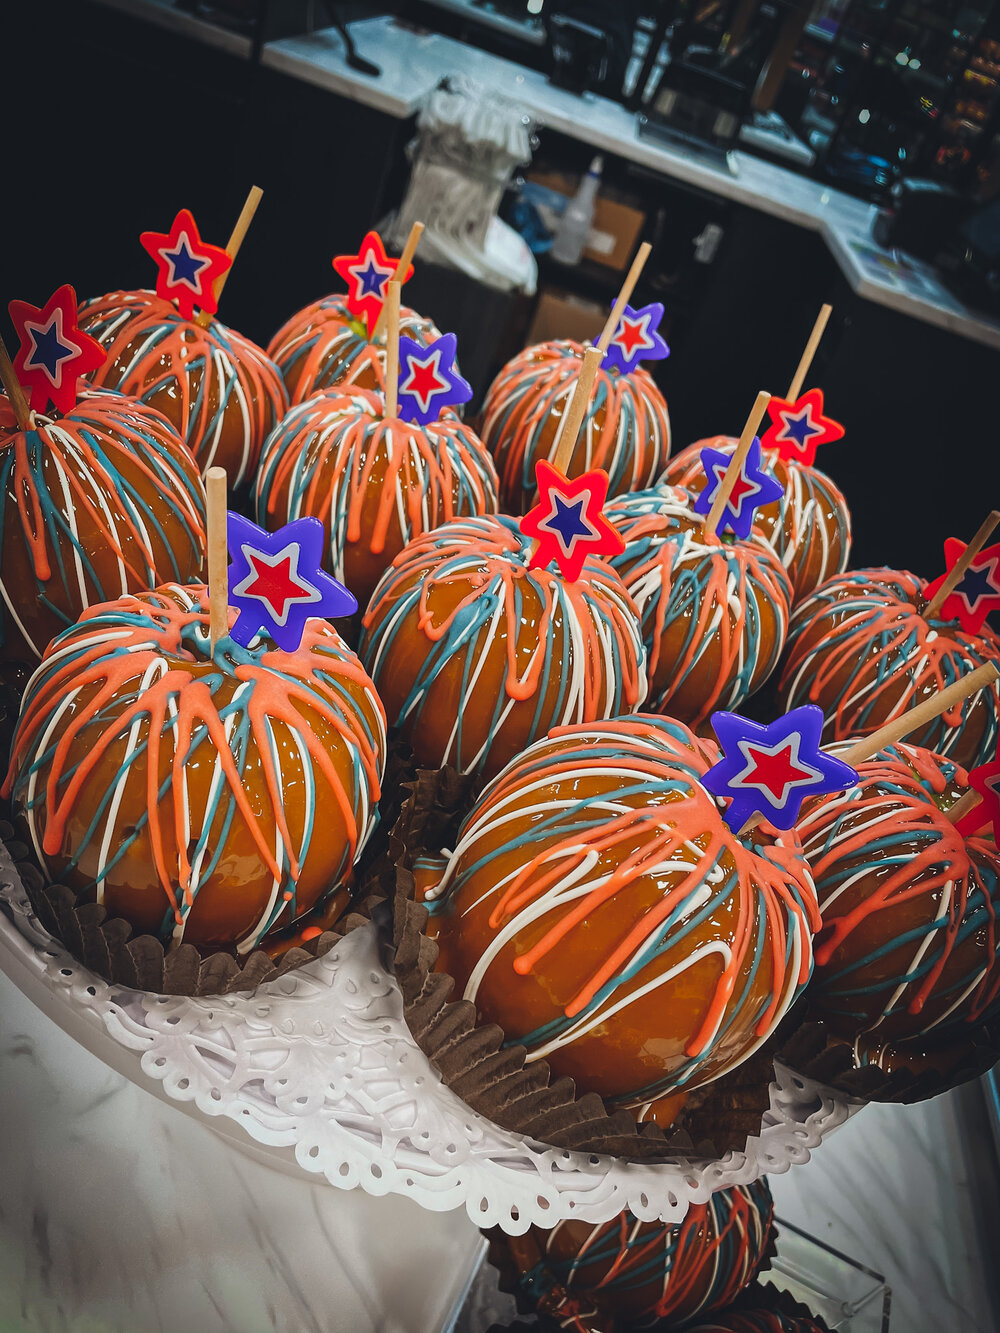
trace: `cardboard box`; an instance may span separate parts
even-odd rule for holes
[[[646,216],[642,211],[610,197],[606,191],[597,195],[592,227],[583,253],[584,259],[624,272],[633,256]],[[562,213],[579,186],[579,178],[571,174],[535,169],[527,174],[521,196],[537,208],[544,224],[553,233],[557,230]]]
[[[607,310],[596,303],[555,288],[547,287],[542,289],[531,325],[525,339],[526,346],[553,339],[571,339],[581,342],[598,337],[607,317]]]

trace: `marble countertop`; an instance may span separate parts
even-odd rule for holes
[[[545,75],[436,33],[413,29],[384,16],[354,22],[350,29],[360,55],[381,66],[379,77],[360,74],[345,64],[343,40],[333,28],[265,44],[261,59],[266,66],[317,85],[401,119],[410,116],[444,76],[458,72],[523,104],[526,113],[540,124],[677,180],[820,233],[857,295],[981,343],[1000,349],[1000,324],[968,309],[942,285],[932,269],[876,247],[870,232],[876,206],[741,151],[730,154],[730,168],[679,144],[667,146],[639,136],[636,115],[617,103],[588,94],[581,97],[550,85]]]
[[[431,1214],[410,1200],[338,1189],[287,1173],[261,1160],[248,1137],[245,1151],[115,1072],[68,1036],[0,973],[0,1112],[3,1124],[0,1221],[0,1328],[5,1333],[331,1333],[429,1333],[449,1327],[479,1260],[479,1233],[463,1210]]]
[[[0,1110],[4,1124],[0,1221],[0,1327],[7,1333],[212,1333],[431,1333],[450,1328],[480,1259],[480,1235],[463,1210],[433,1214],[404,1199],[347,1192],[279,1171],[216,1133],[122,1077],[70,1038],[0,973]],[[770,1178],[779,1214],[823,1241],[885,1274],[893,1289],[892,1333],[993,1333],[997,1328],[997,1168],[979,1088],[973,1086],[917,1107],[868,1107],[818,1148],[807,1164]]]

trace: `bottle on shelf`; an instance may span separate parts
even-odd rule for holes
[[[551,252],[552,258],[565,265],[579,264],[593,221],[595,202],[600,184],[604,157],[598,155],[593,158],[589,170],[582,180],[574,198],[567,204],[554,239]]]

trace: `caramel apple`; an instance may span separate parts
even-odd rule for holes
[[[291,923],[345,881],[374,824],[385,757],[384,714],[371,681],[357,659],[326,620],[308,619],[299,649],[283,652],[262,635],[244,649],[227,636],[210,652],[207,590],[202,586],[168,586],[92,608],[50,645],[25,694],[5,787],[47,876],[131,923],[134,933],[150,933],[168,945],[184,940],[206,950],[233,947],[246,953],[271,931]]]

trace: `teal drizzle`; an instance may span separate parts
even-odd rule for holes
[[[71,430],[77,450],[90,456],[85,463],[99,490],[122,515],[122,541],[132,538],[125,524],[143,525],[150,536],[160,538],[163,564],[155,568],[150,553],[139,541],[128,541],[127,559],[135,566],[140,564],[141,587],[151,588],[165,581],[183,581],[200,568],[206,507],[200,487],[188,486],[176,460],[180,449],[168,450],[161,433],[153,432],[128,400],[116,393],[90,388],[68,417],[55,422],[55,429]],[[31,489],[38,497],[52,580],[46,581],[35,576],[30,594],[22,587],[5,587],[6,595],[17,605],[32,597],[52,613],[60,628],[71,625],[86,606],[122,596],[122,586],[116,581],[110,586],[101,581],[90,554],[97,535],[83,541],[65,512],[65,499],[60,490],[50,490],[56,479],[45,463],[56,448],[69,474],[77,470],[63,444],[48,437],[48,431],[30,430],[24,436]],[[133,452],[152,473],[160,499],[162,517],[141,498],[136,486],[119,471],[116,460]],[[4,496],[15,494],[15,448],[0,450],[0,485]],[[14,519],[11,505],[0,505],[0,550],[6,537],[6,522],[14,522],[20,536],[20,522]],[[19,639],[19,630],[8,625],[6,607],[0,613],[0,644]],[[76,614],[69,614],[52,600],[48,589],[58,585]],[[80,560],[88,590],[87,601],[81,605],[75,565]],[[190,508],[201,518],[201,532],[191,523]],[[90,528],[91,520],[84,515],[81,520]],[[183,495],[178,491],[178,482],[186,486]],[[128,433],[119,437],[116,428]]]
[[[690,512],[671,497],[670,489],[652,489],[619,497],[607,505],[606,515],[626,544],[623,552],[608,559],[637,603],[647,656],[652,664],[650,675],[651,690],[661,676],[657,621],[669,627],[688,617],[683,644],[663,685],[647,701],[648,706],[669,711],[672,698],[689,678],[704,674],[702,656],[712,645],[713,636],[704,636],[698,625],[713,573],[717,573],[717,560],[724,558],[737,587],[753,580],[753,596],[745,586],[740,593],[747,615],[742,632],[743,665],[721,684],[721,696],[714,706],[736,709],[752,692],[755,673],[759,675],[758,687],[777,665],[782,647],[780,628],[787,622],[790,585],[775,553],[761,538],[747,557],[745,543],[706,548],[703,557],[672,568],[669,589],[658,576],[653,592],[641,599],[639,586],[664,558],[664,547],[675,548],[671,562],[679,560],[692,535],[689,526],[658,524],[655,531],[646,530],[646,519],[669,515],[672,507],[687,518]],[[768,605],[779,628],[769,659],[761,663],[762,629],[760,604]],[[704,694],[707,699],[718,682],[706,681]]]
[[[543,357],[527,355],[539,349],[526,349],[505,366],[488,390],[483,410],[483,439],[498,461],[505,501],[514,508],[531,503],[536,495],[535,464],[543,454],[538,441],[539,432],[561,395],[565,412],[572,384],[580,364],[580,348],[567,340],[542,344]],[[655,442],[646,424],[640,429],[639,403],[643,395],[650,399],[645,415],[648,419],[666,418],[666,406],[652,381],[643,374],[620,375],[616,369],[598,372],[580,433],[583,439],[587,425],[608,408],[611,382],[621,380],[614,446],[600,464],[609,475],[609,497],[625,493],[637,485],[650,484],[659,471],[670,449],[666,434]],[[634,475],[638,463],[649,449],[652,453],[645,478]],[[522,438],[529,418],[536,422],[529,437]]]
[[[410,575],[405,551],[375,591],[358,653],[378,686],[382,661],[403,622],[415,623],[421,596],[429,580],[441,583],[468,574],[472,565],[481,563],[476,543],[491,539],[490,559],[495,563],[507,562],[524,575],[532,542],[520,532],[516,520],[504,514],[483,519],[454,520],[420,537],[419,558],[424,559],[430,550],[462,547],[438,561],[427,579],[404,586]],[[446,666],[457,656],[462,662],[460,697],[464,702],[471,697],[471,678],[483,648],[476,640],[506,597],[505,583],[497,573],[452,618],[446,633],[436,641],[427,640],[427,655],[415,672],[412,685],[390,725],[416,724],[427,706],[431,689]],[[573,656],[571,627],[577,617],[561,577],[540,584],[542,601],[551,596],[553,621],[561,611],[558,639],[554,630],[547,634],[531,727],[532,739],[542,734],[564,717],[570,693],[568,664]],[[594,597],[580,584],[591,618],[602,626],[617,664],[620,660],[621,629],[609,610],[610,597]],[[471,745],[464,741],[463,712],[459,709],[454,748],[447,761],[464,772],[481,772],[488,759],[488,746],[475,764]],[[624,671],[615,668],[604,682],[609,694],[608,715],[617,716],[632,711],[624,690]],[[488,725],[489,735],[496,731],[509,697],[502,691],[492,703]],[[521,623],[524,609],[523,579],[517,578],[512,589],[515,623]],[[613,592],[602,561],[589,557],[584,568]],[[512,550],[500,550],[495,541],[497,524],[518,543]],[[549,693],[556,663],[560,664],[555,694]],[[476,708],[483,707],[482,691],[480,686]]]
[[[328,348],[315,374],[309,383],[295,391],[299,400],[340,384],[345,379],[370,341],[359,332],[360,325],[352,316],[342,295],[330,294],[293,317],[272,341],[269,350],[290,392],[316,348],[322,346]],[[401,332],[424,347],[440,334],[430,322],[401,312]],[[309,321],[307,328],[302,328],[307,316]]]
[[[164,651],[163,634],[165,619],[152,604],[147,611],[127,610],[118,605],[62,633],[52,647],[61,651],[57,663],[48,655],[31,680],[22,711],[22,719],[38,695],[45,692],[53,676],[78,659],[82,670],[93,672],[92,638],[105,629],[148,631],[148,639],[132,639],[127,646],[113,642],[102,647],[101,661],[149,654],[136,664],[135,685],[150,660]],[[336,667],[350,651],[338,640],[317,642],[310,650],[311,675],[278,673],[287,685],[319,709],[332,711],[348,732],[340,738],[352,754],[353,787],[348,792],[357,819],[361,811],[365,771],[361,756],[362,740],[376,755],[382,752],[383,740],[351,697]],[[171,938],[178,914],[183,921],[196,900],[199,887],[210,880],[224,854],[229,831],[239,812],[234,795],[223,778],[207,805],[201,830],[194,821],[189,858],[193,866],[214,837],[215,847],[192,882],[190,904],[177,884],[174,905],[167,904],[158,938],[165,943]],[[93,815],[62,875],[82,897],[96,890],[100,880],[124,858],[150,822],[147,808],[128,834],[120,837],[100,876],[90,878],[80,868],[94,842],[99,842],[117,787],[102,791],[88,787],[88,804],[93,804]],[[46,804],[45,781],[59,741],[58,731],[47,747],[27,751],[27,762],[21,762],[11,794],[14,802],[29,818]],[[237,719],[229,743],[236,771],[242,772],[255,739],[277,751],[273,729],[269,724],[265,738],[253,736],[249,705],[256,683],[245,680],[229,703],[219,708],[221,722]],[[228,637],[218,643],[213,660],[218,670],[199,677],[213,697],[241,665],[259,667],[264,655],[275,650],[271,641],[260,636],[246,649]],[[256,935],[260,938],[287,912],[286,920],[294,920],[298,910],[287,849],[282,845],[281,880],[272,911]],[[138,695],[137,687],[131,696],[120,693],[91,722],[95,740],[110,729],[115,737],[126,737],[134,723],[120,724],[121,713]],[[297,851],[300,865],[307,859],[315,827],[317,780],[307,750],[302,758],[308,812]],[[180,649],[203,661],[209,657],[209,638],[206,624],[188,621],[182,625]],[[122,769],[121,781],[127,781],[134,765],[138,765],[136,781],[143,782],[149,739],[139,739]],[[211,743],[207,726],[194,727],[184,763],[188,763],[202,744]],[[165,714],[161,734],[172,754],[180,719]],[[369,799],[369,827],[358,829],[357,856],[374,826],[374,803]],[[351,868],[347,850],[329,881],[334,887]],[[174,781],[169,775],[158,790],[157,805],[167,799]],[[64,769],[59,788],[65,790],[80,765]],[[39,784],[33,801],[26,796],[32,775],[38,775]],[[191,589],[190,605],[198,611],[197,590]],[[65,656],[61,650],[78,643],[76,652]],[[324,657],[330,660],[329,670],[316,666]],[[215,822],[223,802],[220,826]]]
[[[693,1205],[681,1224],[639,1224],[630,1212],[593,1228],[576,1255],[562,1257],[548,1250],[540,1261],[518,1279],[521,1290],[538,1300],[554,1285],[607,1298],[608,1308],[613,1308],[615,1300],[648,1291],[647,1316],[667,1317],[682,1308],[686,1318],[716,1308],[722,1301],[730,1299],[752,1278],[772,1227],[773,1205],[765,1178],[752,1184],[715,1192],[704,1205]],[[696,1308],[689,1306],[693,1292],[701,1289],[703,1278],[695,1283],[691,1280],[700,1269],[710,1279]],[[736,1208],[746,1219],[746,1229],[733,1223]],[[683,1274],[680,1287],[670,1284],[673,1273]]]
[[[108,347],[118,337],[131,335],[131,359],[107,362],[98,375],[102,384],[128,392],[148,404],[173,381],[185,377],[189,394],[186,420],[176,426],[196,458],[202,454],[205,442],[213,439],[243,382],[251,438],[245,442],[246,462],[240,460],[237,474],[230,463],[230,486],[247,482],[264,430],[287,409],[287,397],[278,368],[259,347],[213,318],[196,342],[186,341],[187,356],[182,360],[169,349],[160,353],[161,344],[181,336],[190,325],[170,302],[160,301],[151,292],[121,292],[84,303],[79,311],[84,330]],[[205,417],[210,387],[219,395],[215,411]],[[224,354],[213,361],[211,352],[219,351]],[[140,326],[131,332],[130,321]],[[191,392],[196,377],[197,391]]]
[[[344,422],[343,433],[363,422],[366,433],[357,446],[362,456],[370,446],[371,436],[382,431],[383,422],[375,399],[370,402],[360,395],[350,400],[331,394],[310,398],[289,411],[265,442],[254,492],[257,523],[267,528],[311,514],[328,524],[334,575],[344,581],[349,511],[356,497],[351,480],[358,458],[353,455],[337,458],[336,469],[328,463],[327,481],[317,489],[321,508],[308,497],[316,478],[315,445],[335,415]],[[478,438],[454,416],[430,425],[425,431],[440,468],[450,467],[448,481],[442,480],[442,493],[449,492],[455,516],[496,511],[496,476]],[[290,455],[295,463],[284,473],[288,497],[277,513],[268,512],[276,482]],[[400,521],[404,543],[412,537],[408,507],[404,505],[401,513],[394,507],[393,522]],[[480,486],[473,485],[471,468],[475,470]]]
[[[960,640],[964,651],[950,650],[939,658],[942,690],[989,660],[1000,661],[1000,644],[987,626],[977,635],[964,634],[954,622],[918,618],[915,602],[921,596],[922,582],[907,572],[878,568],[852,571],[830,578],[796,606],[791,620],[786,648],[786,663],[781,683],[789,708],[816,701],[812,696],[817,674],[827,671],[832,660],[848,670],[844,685],[836,699],[822,701],[827,714],[826,739],[863,735],[878,728],[885,720],[883,688],[910,674],[922,647],[921,630],[925,623],[944,638]],[[968,744],[962,726],[953,729],[941,715],[907,738],[911,742],[948,757]],[[1000,690],[995,682],[990,688],[995,707],[981,710],[982,734],[968,765],[970,769],[995,758],[1000,742]],[[825,618],[826,630],[820,642],[805,655],[798,647],[803,635],[820,618]],[[847,699],[851,699],[850,726],[839,725],[835,714]],[[964,722],[978,695],[960,705]],[[889,614],[887,595],[903,605]],[[908,618],[912,627],[902,628]]]
[[[983,932],[983,938],[995,937],[1000,908],[1000,861],[980,843],[966,843],[974,869],[954,886],[955,904],[965,891],[965,907],[956,931],[949,933],[953,917],[933,918],[929,909],[926,921],[903,933],[883,932],[882,942],[866,950],[854,947],[862,932],[851,934],[850,960],[839,967],[816,967],[810,994],[825,1013],[867,1025],[871,1006],[856,1002],[862,997],[885,996],[882,1019],[905,1014],[921,982],[958,946]],[[880,751],[878,779],[838,798],[839,811],[821,833],[808,822],[802,831],[808,859],[814,867],[829,865],[816,881],[821,909],[859,869],[853,856],[845,866],[837,857],[837,846],[852,835],[847,824],[857,816],[857,803],[879,795],[912,803],[915,776],[903,751],[894,746]],[[941,977],[932,992],[935,1008],[947,1009],[949,999],[967,993],[986,962],[988,971],[968,1000],[933,1029],[944,1033],[970,1022],[988,1021],[1000,1013],[1000,955],[991,959],[983,946],[970,955],[970,967],[948,986]],[[884,818],[880,835],[873,830],[864,850],[869,866],[886,871],[911,864],[926,849],[940,848],[940,861],[930,863],[934,874],[948,875],[951,859],[938,827],[912,820],[899,832]],[[904,973],[888,974],[883,961],[900,949],[913,958],[924,940],[930,941],[919,962]],[[944,787],[954,782],[959,771],[949,760],[938,761]],[[926,776],[918,784],[932,796],[935,788]],[[837,900],[831,905],[832,920],[837,918]],[[899,777],[893,776],[889,763],[898,766]],[[891,911],[894,899],[884,905]]]
[[[507,1032],[507,1046],[521,1044],[532,1050],[546,1045],[589,1017],[658,958],[681,943],[738,891],[739,879],[735,869],[721,875],[708,903],[685,920],[683,901],[660,926],[656,935],[647,940],[639,957],[634,957],[572,1018],[563,1015],[529,1032]],[[450,880],[442,896],[426,904],[432,916],[451,913],[467,882],[488,867],[494,857],[514,852],[520,864],[528,864],[557,830],[567,838],[578,838],[607,824],[608,814],[584,800],[535,818],[518,833],[510,835],[502,850],[474,859],[463,857],[461,871]],[[671,719],[643,715],[642,722],[663,734],[663,755],[677,776],[669,778],[626,776],[615,792],[616,799],[646,798],[636,816],[658,825],[662,817],[656,806],[672,793],[687,792],[705,770],[693,762],[688,729]],[[688,1058],[665,1078],[624,1094],[618,1101],[629,1104],[650,1100],[689,1083],[734,1027],[747,1030],[747,1000],[760,967],[765,941],[765,904],[762,891],[758,889],[757,908],[758,922],[748,974],[737,986],[715,1038],[702,1053]],[[582,738],[579,747],[559,750],[560,766],[570,773],[581,761],[606,760],[611,766],[620,759],[629,737],[602,739]],[[549,753],[518,761],[519,784],[530,785],[534,773],[551,765]],[[489,787],[463,823],[456,841],[460,846],[491,796]],[[720,843],[713,858],[701,861],[699,885],[720,868],[725,845]],[[755,854],[777,864],[769,845],[752,843]],[[794,900],[807,921],[809,911],[794,885],[788,881]],[[794,923],[788,932],[786,963],[791,956]],[[764,1007],[751,1020],[756,1023]]]

